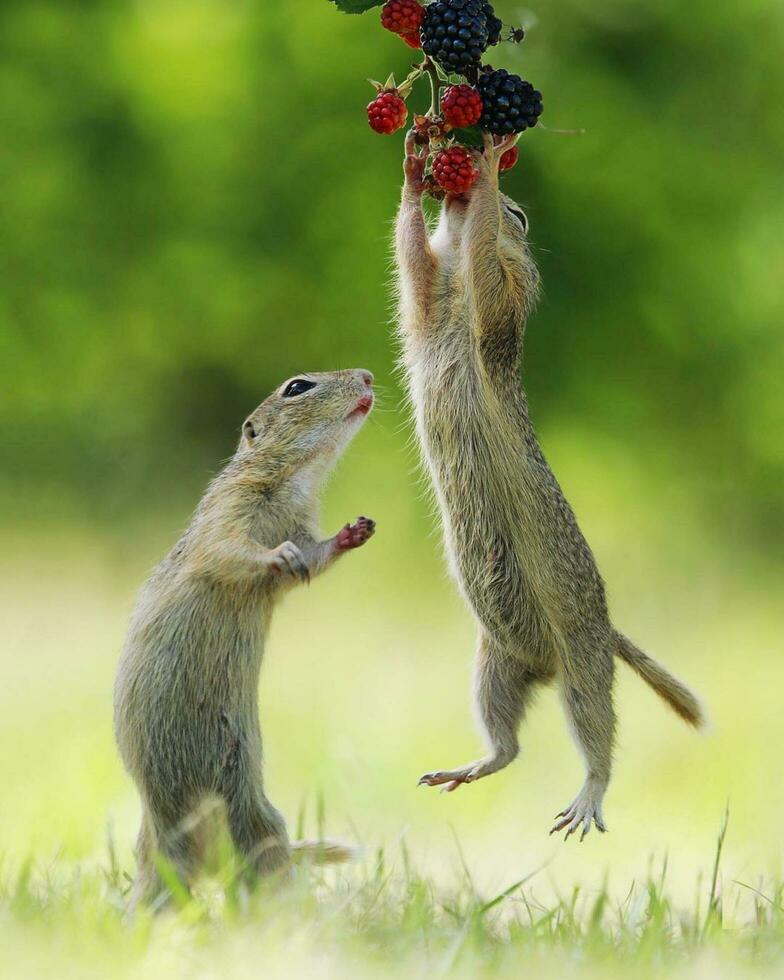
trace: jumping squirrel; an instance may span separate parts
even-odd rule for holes
[[[520,206],[498,190],[498,166],[501,155],[514,144],[514,137],[496,143],[489,135],[477,160],[480,176],[467,196],[447,195],[432,239],[422,210],[426,153],[408,136],[404,166],[405,179],[396,230],[402,357],[419,438],[440,509],[449,564],[479,625],[475,686],[477,706],[490,750],[483,759],[458,768],[424,774],[419,783],[453,790],[504,768],[518,755],[518,729],[534,691],[542,685],[556,680],[587,770],[584,784],[574,801],[557,816],[552,832],[566,828],[566,837],[581,828],[581,840],[593,824],[603,832],[602,802],[609,780],[616,722],[612,694],[615,655],[631,666],[686,722],[699,727],[703,712],[691,692],[611,625],[604,586],[591,551],[537,441],[519,378],[525,322],[537,296],[538,274],[527,246],[527,220]]]

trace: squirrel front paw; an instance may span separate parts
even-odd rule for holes
[[[270,562],[270,566],[274,574],[287,576],[306,583],[310,581],[310,572],[301,550],[292,541],[285,541],[273,551]]]
[[[416,131],[412,130],[407,135],[405,143],[404,172],[406,190],[418,196],[422,195],[426,187],[424,177],[428,151],[427,147],[418,150],[414,137]]]
[[[509,149],[517,144],[520,134],[515,133],[502,137],[495,137],[488,133],[483,133],[483,152],[477,157],[481,173],[498,178],[500,159]]]
[[[338,551],[343,551],[361,547],[372,537],[375,531],[375,521],[360,515],[354,524],[347,524],[335,535],[335,544]]]

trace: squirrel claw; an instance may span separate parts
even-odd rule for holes
[[[496,752],[458,769],[445,771],[438,771],[427,773],[420,778],[418,785],[443,786],[442,792],[452,792],[461,785],[472,783],[504,768],[514,757],[507,755],[502,752]]]
[[[300,549],[292,541],[286,541],[277,548],[271,562],[271,568],[275,574],[292,576],[306,584],[310,583],[310,571]]]
[[[515,133],[499,138],[487,133],[483,133],[484,148],[479,157],[480,168],[484,168],[485,172],[492,174],[497,174],[501,158],[506,151],[517,144],[520,134]]]
[[[551,835],[565,829],[564,841],[579,830],[581,842],[589,832],[593,823],[600,833],[605,833],[607,829],[603,819],[601,803],[601,796],[596,796],[589,786],[585,786],[571,805],[556,815],[555,823],[550,832]]]
[[[470,783],[476,778],[475,767],[471,766],[462,770],[446,771],[438,771],[426,774],[419,778],[418,785],[424,785],[433,787],[438,786],[442,786],[441,792],[451,793],[465,783]]]
[[[520,133],[513,133],[502,138],[496,145],[495,149],[499,156],[500,157],[508,150],[517,144],[520,137]]]

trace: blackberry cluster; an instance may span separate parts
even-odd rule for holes
[[[503,22],[495,14],[494,7],[488,2],[484,2],[482,8],[487,20],[488,36],[488,46],[493,46],[499,43],[503,26]]]
[[[480,75],[477,86],[485,109],[479,123],[482,129],[497,135],[508,135],[519,132],[535,126],[543,110],[542,94],[526,81],[502,68]]]
[[[478,64],[489,42],[488,19],[484,8],[490,5],[480,0],[436,0],[427,6],[421,31],[422,47],[425,53],[431,57],[447,72],[463,74]]]
[[[518,75],[481,63],[487,48],[503,41],[520,43],[526,34],[522,28],[505,29],[490,0],[333,0],[339,9],[354,13],[360,7],[381,6],[380,25],[401,38],[410,48],[422,47],[424,60],[410,66],[409,75],[398,85],[391,74],[385,83],[371,82],[377,94],[367,107],[368,126],[380,134],[391,134],[406,126],[408,115],[407,100],[417,82],[430,75],[432,102],[425,114],[414,113],[413,129],[409,135],[416,146],[426,148],[422,155],[424,189],[440,200],[448,193],[464,194],[476,180],[480,129],[486,141],[490,133],[499,144],[499,137],[514,136],[536,125],[543,110],[542,95]],[[519,149],[510,145],[499,161],[499,171],[509,170],[518,162]]]

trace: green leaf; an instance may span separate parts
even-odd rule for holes
[[[360,14],[372,8],[381,6],[386,0],[329,0],[341,11],[348,14]]]
[[[462,129],[455,129],[452,133],[459,143],[468,146],[472,146],[481,148],[484,146],[482,132],[477,125]]]

